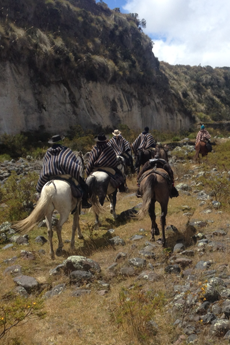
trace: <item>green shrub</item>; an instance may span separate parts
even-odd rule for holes
[[[7,203],[8,207],[4,213],[7,220],[16,221],[24,218],[29,215],[33,203],[35,198],[35,192],[36,192],[35,188],[38,178],[37,174],[33,173],[30,173],[25,177],[20,180],[18,178],[16,172],[12,172],[11,176],[8,179],[2,189],[2,200]]]

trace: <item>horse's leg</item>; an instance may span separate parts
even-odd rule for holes
[[[167,202],[163,205],[161,205],[161,219],[162,235],[163,239],[162,243],[163,247],[166,247],[166,245],[165,231],[166,219],[167,211],[168,199]]]
[[[56,227],[57,236],[58,238],[58,249],[56,251],[56,255],[58,256],[62,255],[62,249],[64,245],[63,244],[61,233],[62,228],[63,224],[67,221],[69,215],[69,211],[65,210],[61,213],[60,214],[60,218]]]
[[[95,215],[95,224],[94,228],[97,229],[98,229],[99,226],[101,226],[100,219],[99,221],[99,216],[96,212]],[[104,194],[102,194],[98,196],[99,202],[101,205],[102,206],[104,205],[105,197],[106,195]]]
[[[55,258],[55,254],[54,253],[52,239],[53,235],[52,224],[52,214],[53,210],[50,214],[50,211],[49,214],[45,216],[46,223],[47,227],[48,234],[48,238],[50,246],[50,253],[51,259],[54,259]]]
[[[112,213],[115,220],[117,217],[115,210],[116,204],[117,188],[113,193],[109,195],[110,203],[110,213]]]
[[[78,201],[77,207],[73,217],[72,234],[70,246],[71,251],[72,250],[74,250],[75,244],[75,237],[76,229],[78,229],[78,237],[79,239],[83,239],[84,238],[81,232],[80,223],[79,223],[81,208],[81,202]]]
[[[151,240],[155,241],[155,235],[159,235],[159,229],[156,223],[155,206],[155,200],[151,200],[151,202],[149,206],[149,215],[151,219],[152,224],[151,225],[151,236],[152,234]]]

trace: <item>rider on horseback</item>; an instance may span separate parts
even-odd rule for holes
[[[137,177],[137,181],[138,189],[136,193],[136,195],[138,198],[142,197],[142,196],[139,189],[142,178],[141,177],[146,171],[158,168],[164,169],[168,174],[169,179],[168,179],[170,190],[170,198],[177,197],[179,194],[177,190],[174,186],[174,176],[173,171],[170,166],[168,162],[163,159],[159,158],[153,158],[155,159],[150,159],[149,161],[145,163],[142,169],[138,175]],[[164,177],[167,178],[167,176]]]
[[[211,136],[207,130],[206,130],[204,125],[201,125],[201,128],[197,135],[195,144],[195,148],[196,152],[195,158],[196,160],[199,156],[199,153],[201,149],[201,147],[205,147],[206,143],[207,142],[208,142],[211,137]],[[205,155],[205,153],[201,154],[204,155]]]
[[[111,134],[113,134],[113,138],[109,140],[108,145],[112,147],[114,150],[116,154],[116,155],[124,157],[127,165],[131,167],[131,172],[134,173],[135,171],[133,164],[133,159],[131,154],[131,150],[129,142],[122,136],[120,131],[117,129]]]
[[[88,192],[88,186],[80,175],[81,162],[77,158],[71,149],[61,145],[61,141],[65,138],[59,135],[55,135],[47,142],[52,145],[47,151],[44,157],[43,161],[43,165],[38,182],[36,188],[37,192],[40,194],[43,187],[47,182],[55,178],[63,176],[63,179],[70,183],[72,193],[74,197],[78,197],[82,196],[82,208],[88,208],[92,206],[87,202]],[[74,180],[65,178],[63,175],[69,175],[79,183],[79,187],[74,184]]]
[[[153,147],[155,150],[156,145],[155,141],[153,137],[149,132],[149,127],[145,127],[144,130],[136,139],[132,144],[131,146],[136,157],[136,160],[135,167],[137,170],[138,173],[139,171],[140,163],[142,159],[141,158],[144,151],[146,152],[147,151],[150,156],[148,157],[151,157],[150,152],[152,149]]]
[[[155,141],[153,137],[149,132],[149,127],[145,127],[144,130],[137,138],[133,143],[133,144],[131,145],[135,154],[137,151],[138,150],[148,149],[151,148],[155,148],[156,144],[155,145]]]
[[[126,189],[124,185],[125,179],[121,172],[117,167],[119,163],[116,154],[114,150],[111,146],[108,145],[108,140],[104,134],[105,133],[102,133],[95,137],[96,144],[93,148],[90,153],[89,160],[89,162],[87,166],[86,171],[87,176],[91,175],[90,174],[95,168],[103,171],[103,167],[106,172],[106,168],[112,168],[116,173],[114,176],[110,175],[113,179],[118,181],[119,183],[119,191],[123,193]]]

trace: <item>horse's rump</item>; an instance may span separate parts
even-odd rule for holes
[[[195,149],[200,151],[198,152],[203,155],[201,156],[203,156],[207,155],[209,151],[208,150],[206,146],[206,143],[201,141],[196,145]]]
[[[113,168],[103,167],[99,168],[95,168],[94,170],[96,170],[91,174],[94,174],[94,172],[102,172],[106,173],[109,177],[110,179],[109,181],[112,187],[116,189],[117,188],[123,183],[125,182],[125,179],[121,172],[121,174],[117,174]]]

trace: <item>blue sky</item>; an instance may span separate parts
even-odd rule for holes
[[[230,1],[226,0],[130,0],[103,0],[112,9],[119,6],[122,13],[138,13],[140,19],[144,18],[148,24],[144,31],[154,42],[153,49],[153,53],[160,61],[164,61],[173,65],[178,64],[189,65],[193,66],[196,65],[217,67],[230,66],[230,26],[229,21],[230,5]]]

